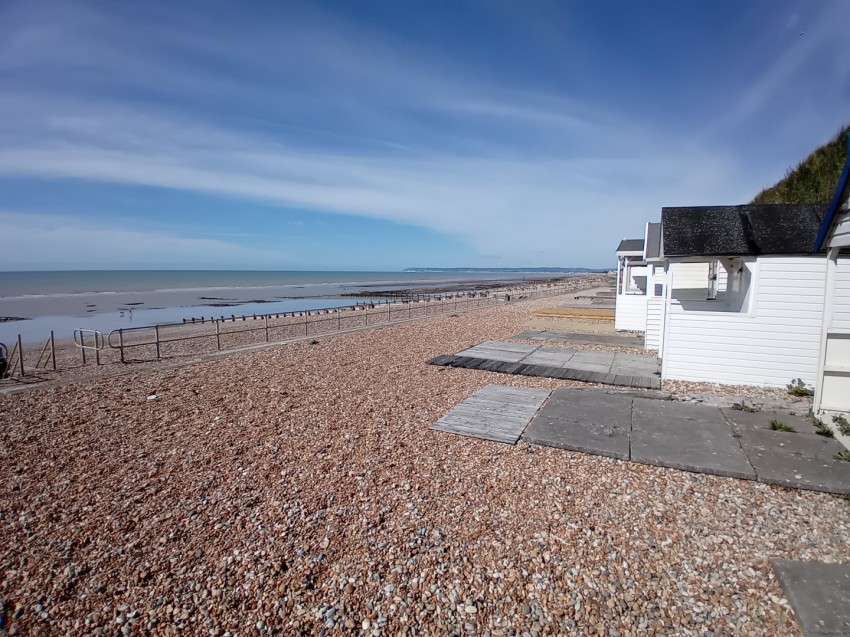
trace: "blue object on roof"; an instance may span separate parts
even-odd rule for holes
[[[847,137],[848,145],[848,156],[826,215],[818,233],[813,249],[814,252],[819,252],[822,248],[837,212],[840,207],[843,193],[850,179],[850,134],[849,132]]]

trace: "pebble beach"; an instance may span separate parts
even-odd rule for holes
[[[0,396],[0,596],[9,635],[208,635],[214,637],[277,635],[561,635],[642,636],[801,635],[769,562],[770,558],[850,562],[850,504],[843,498],[527,445],[510,446],[433,431],[430,425],[461,400],[488,384],[551,388],[584,384],[426,365],[425,360],[489,339],[507,339],[526,328],[533,310],[569,300],[564,295],[259,349],[171,368],[144,367],[136,371]]]

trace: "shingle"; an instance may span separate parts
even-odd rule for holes
[[[781,254],[809,254],[827,209],[827,205],[815,204],[777,204],[771,205],[717,206],[668,208],[662,208],[662,227],[664,256],[701,256]]]

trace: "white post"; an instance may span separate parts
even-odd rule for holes
[[[827,256],[824,307],[822,319],[822,329],[818,367],[815,390],[813,401],[812,412],[817,416],[822,400],[822,392],[828,332],[832,325],[832,321],[834,301],[834,289],[839,248],[830,248]]]
[[[666,364],[667,358],[663,353],[667,351],[666,342],[669,333],[670,311],[672,300],[672,290],[674,283],[674,275],[675,263],[669,263],[667,269],[664,291],[664,304],[663,327],[661,338],[659,351],[662,357],[661,377],[663,381],[666,377]]]
[[[617,261],[617,284],[615,297],[620,294],[621,277],[622,263],[622,258],[618,256]]]

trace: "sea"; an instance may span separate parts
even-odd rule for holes
[[[325,271],[222,271],[179,270],[69,271],[0,272],[0,343],[12,344],[19,334],[24,342],[45,341],[52,330],[56,339],[70,339],[77,328],[96,329],[105,332],[118,328],[170,323],[200,317],[280,313],[338,307],[373,301],[369,294],[386,291],[426,289],[467,285],[517,282],[526,279],[562,278],[572,271],[467,271],[434,269],[426,271],[379,272]],[[346,297],[358,293],[358,298]]]

